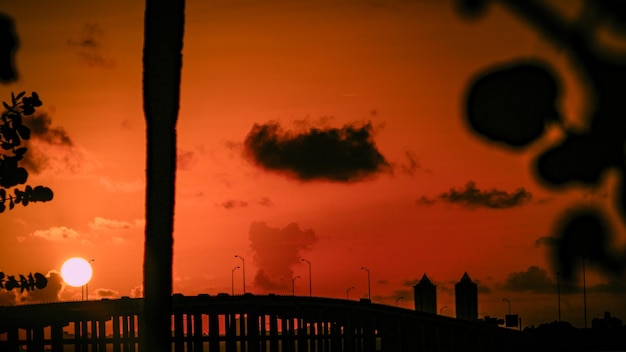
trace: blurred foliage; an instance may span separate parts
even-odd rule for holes
[[[542,36],[566,54],[578,77],[592,95],[588,97],[592,105],[586,117],[589,124],[585,131],[568,127],[565,118],[559,115],[558,103],[563,92],[559,77],[550,64],[541,60],[522,58],[490,67],[478,74],[470,84],[465,103],[465,113],[470,129],[483,138],[515,150],[523,148],[542,137],[548,127],[559,128],[564,137],[538,155],[533,165],[537,178],[546,185],[556,188],[576,184],[592,187],[598,186],[607,170],[615,170],[621,175],[613,203],[622,220],[626,222],[626,183],[625,176],[626,116],[626,52],[617,48],[607,48],[600,34],[608,29],[614,35],[625,39],[626,1],[604,0],[579,2],[582,7],[577,17],[569,20],[547,1],[531,0],[457,0],[457,10],[468,18],[476,18],[485,13],[492,2],[503,5],[539,31]],[[587,260],[597,268],[614,277],[623,278],[626,267],[626,248],[616,248],[608,215],[590,206],[581,206],[566,213],[555,228],[552,252],[553,264],[566,280],[576,280],[582,260]]]
[[[42,186],[32,187],[28,184],[21,190],[17,186],[27,183],[28,171],[24,168],[19,166],[19,162],[23,159],[28,149],[22,145],[22,141],[30,139],[30,130],[24,123],[24,118],[33,115],[42,104],[37,93],[33,92],[31,96],[26,96],[25,91],[15,95],[11,93],[11,103],[2,102],[5,109],[1,114],[0,126],[0,214],[8,208],[12,210],[17,203],[25,206],[32,202],[43,202],[50,201],[53,197],[52,189]],[[12,188],[13,194],[8,193]]]

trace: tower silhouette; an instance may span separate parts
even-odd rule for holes
[[[456,314],[457,319],[473,321],[477,320],[478,316],[478,307],[477,284],[472,281],[466,271],[459,282],[455,284],[455,292]]]
[[[435,286],[424,273],[418,284],[414,285],[414,294],[415,310],[418,311],[430,313],[435,314],[437,313],[436,290],[436,284]]]

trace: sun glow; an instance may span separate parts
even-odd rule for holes
[[[88,283],[92,276],[92,268],[88,261],[82,258],[76,257],[71,258],[64,262],[61,269],[61,275],[64,281],[69,285],[75,287],[79,287],[84,285]]]

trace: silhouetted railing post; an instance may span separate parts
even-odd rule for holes
[[[270,333],[270,351],[279,351],[278,334],[278,318],[276,314],[271,314],[269,315]]]
[[[219,319],[219,315],[216,313],[211,313],[208,318],[208,322],[209,326],[208,330],[209,344],[209,352],[220,351],[220,343],[219,336],[220,332]],[[227,321],[225,318],[224,322],[226,325]]]
[[[259,324],[259,315],[252,313],[248,313],[246,317],[246,325],[247,327],[245,335],[241,335],[246,337],[247,343],[248,341],[247,351],[252,352],[260,352]]]

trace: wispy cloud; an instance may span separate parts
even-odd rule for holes
[[[279,123],[271,122],[263,125],[255,124],[246,137],[244,143],[244,155],[256,165],[266,170],[283,174],[301,181],[355,182],[363,180],[390,169],[390,165],[382,154],[378,150],[373,140],[371,123],[360,125],[347,125],[341,128],[311,128],[303,132],[296,133],[283,130]]]
[[[196,152],[190,150],[186,150],[179,149],[177,152],[177,157],[176,162],[177,166],[177,170],[182,171],[187,171],[191,170],[193,166],[197,163],[197,156]]]
[[[236,200],[228,200],[226,201],[221,203],[220,206],[226,209],[243,208],[247,207],[248,205],[248,203],[244,201]]]
[[[145,183],[143,180],[123,181],[112,181],[107,178],[101,177],[98,182],[103,185],[107,190],[128,193],[134,192],[141,191],[145,189]]]
[[[58,227],[52,227],[48,229],[44,230],[40,230],[34,231],[30,236],[40,238],[47,240],[55,242],[80,240],[81,236],[76,230],[62,226]]]
[[[67,44],[76,49],[76,53],[83,63],[89,67],[104,68],[110,68],[115,66],[115,61],[106,55],[105,44],[105,34],[104,32],[98,23],[85,23],[80,34],[77,39],[69,39]]]
[[[137,219],[131,222],[127,221],[123,221],[108,219],[100,217],[95,217],[93,221],[89,223],[89,227],[94,230],[111,230],[128,229],[132,228],[141,227],[144,225],[145,221],[144,219]]]
[[[512,208],[526,204],[532,200],[532,194],[521,187],[511,192],[496,189],[480,190],[473,181],[469,181],[464,188],[458,189],[452,188],[447,192],[442,193],[434,198],[429,198],[425,196],[419,197],[416,202],[419,205],[431,205],[437,202],[442,202],[450,204],[455,204],[465,208],[472,209],[479,208],[502,209]]]

